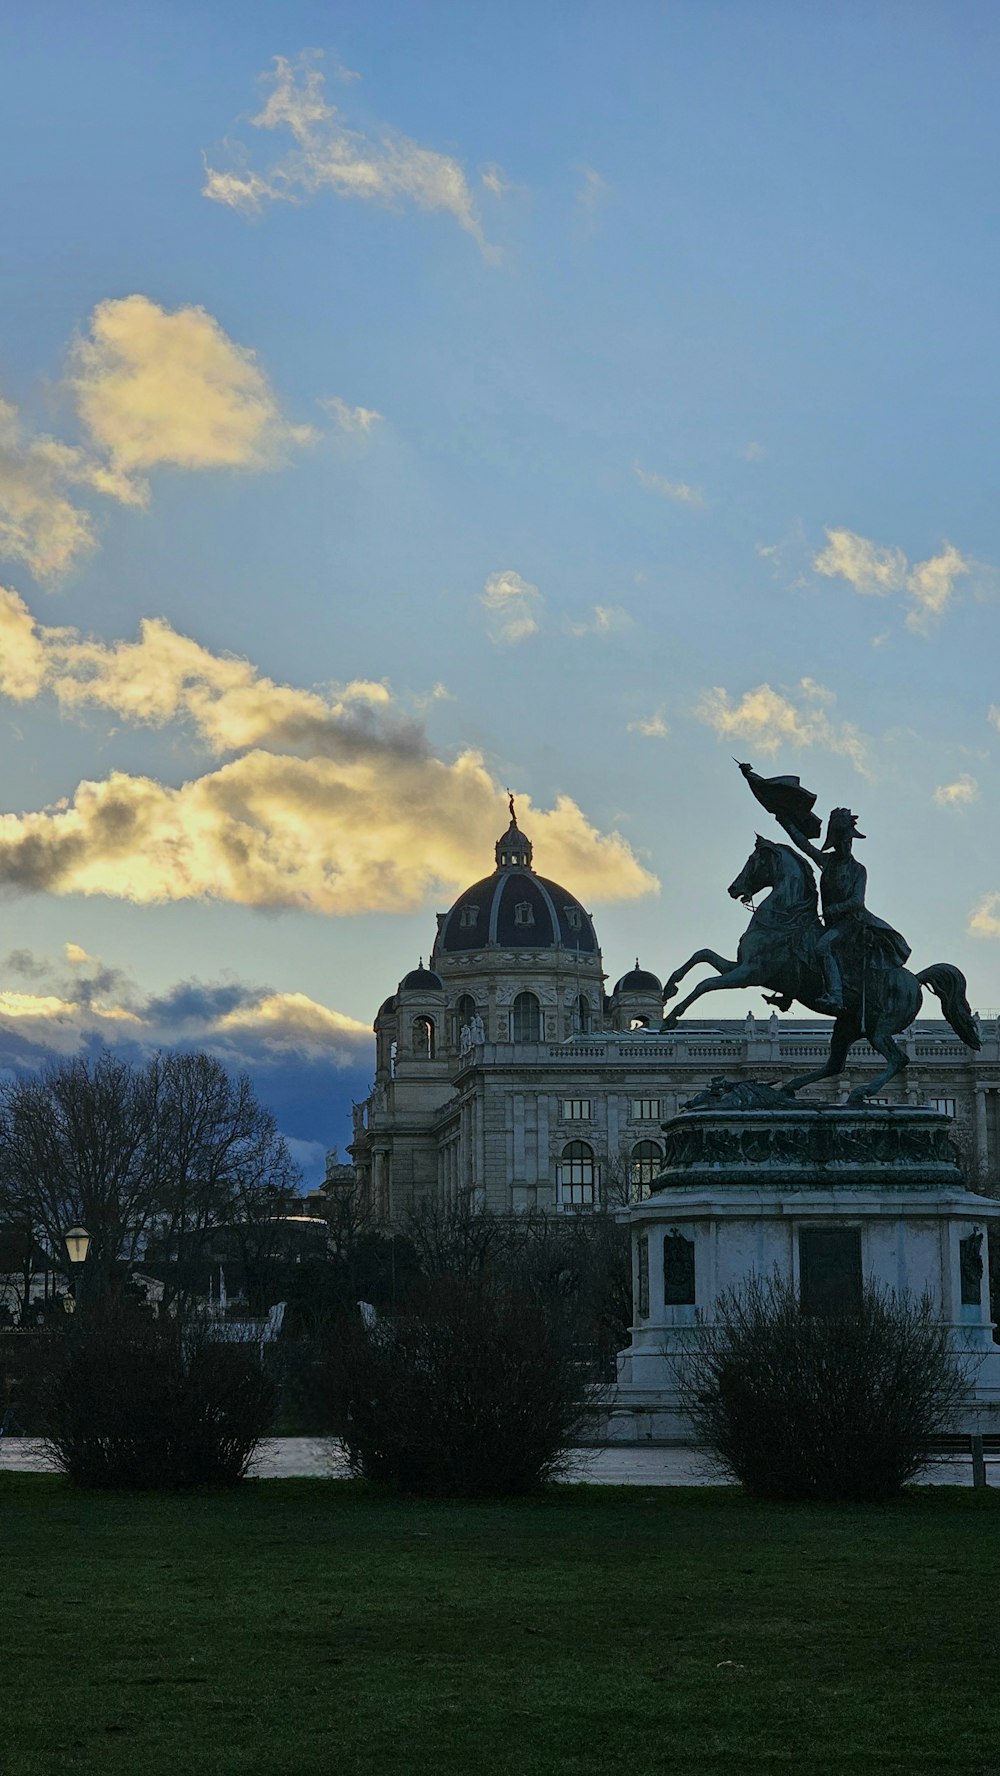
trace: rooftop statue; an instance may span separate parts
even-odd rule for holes
[[[829,815],[825,841],[816,845],[823,824],[814,812],[815,797],[794,776],[762,777],[747,763],[738,766],[756,800],[774,817],[796,849],[758,834],[754,850],[727,891],[753,911],[733,962],[708,949],[699,950],[667,978],[663,999],[674,997],[680,981],[695,964],[707,963],[719,973],[701,982],[668,1015],[664,1027],[671,1028],[690,1006],[708,992],[737,987],[768,987],[767,1002],[787,1011],[794,1001],[835,1018],[827,1062],[823,1067],[786,1083],[785,1094],[843,1072],[850,1046],[863,1036],[888,1063],[882,1074],[850,1094],[849,1103],[874,1095],[907,1065],[907,1054],[894,1038],[918,1016],[924,985],[937,994],[950,1027],[972,1049],[981,1046],[967,997],[965,977],[956,966],[939,962],[914,975],[905,966],[911,950],[901,934],[866,908],[867,870],[853,854],[854,841],[864,838],[850,809],[836,808]],[[771,890],[755,909],[753,896],[766,889]],[[813,866],[819,871],[819,896]]]

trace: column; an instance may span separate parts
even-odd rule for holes
[[[975,1089],[975,1147],[977,1170],[977,1182],[980,1189],[985,1189],[989,1173],[988,1130],[987,1117],[986,1087],[977,1085]]]

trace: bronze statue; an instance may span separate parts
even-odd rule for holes
[[[893,1039],[917,1017],[925,985],[939,997],[946,1019],[967,1047],[981,1047],[960,969],[948,963],[935,964],[916,975],[905,968],[911,949],[898,931],[869,912],[865,904],[867,872],[853,854],[858,818],[846,808],[833,809],[821,848],[811,842],[823,828],[813,809],[816,798],[793,777],[762,778],[746,763],[740,769],[757,800],[776,818],[797,849],[757,836],[755,848],[728,893],[752,908],[754,895],[767,887],[771,891],[756,909],[733,962],[706,948],[697,952],[665,981],[664,1000],[673,997],[683,976],[700,961],[715,967],[719,976],[702,981],[665,1019],[668,1028],[704,993],[731,987],[767,987],[768,1001],[786,1011],[796,998],[809,1009],[835,1016],[827,1065],[787,1083],[786,1094],[843,1071],[850,1046],[863,1035],[888,1063],[884,1072],[850,1094],[849,1102],[859,1102],[876,1093],[908,1064],[907,1052]],[[815,874],[800,852],[820,869],[820,921]]]

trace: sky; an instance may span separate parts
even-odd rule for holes
[[[702,945],[733,954],[747,916],[725,893],[766,820],[730,761],[800,775],[819,803],[858,812],[872,909],[906,933],[917,966],[954,961],[981,1011],[1000,1008],[999,677],[1000,520],[991,439],[1000,393],[996,112],[1000,16],[990,4],[564,4],[334,3],[101,5],[41,0],[0,23],[4,179],[0,194],[0,1066],[21,1067],[109,1042],[138,1058],[161,1045],[204,1046],[251,1074],[310,1179],[349,1135],[349,1105],[370,1083],[374,1009],[433,943],[434,915],[491,867],[510,785],[538,867],[592,907],[611,984],[638,957],[662,977]],[[702,1002],[703,1016],[762,1011],[758,993]]]

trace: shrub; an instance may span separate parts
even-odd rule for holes
[[[950,1427],[969,1393],[968,1381],[948,1349],[947,1335],[929,1298],[900,1297],[872,1286],[865,1287],[859,1313],[833,1316],[804,1316],[793,1287],[778,1280],[753,1279],[740,1293],[728,1292],[718,1301],[718,1320],[685,1370],[680,1385],[685,1408],[720,1469],[758,1496],[775,1499],[882,1500],[893,1496],[927,1464],[927,1440]]]
[[[259,1440],[270,1424],[275,1404],[275,1385],[263,1372],[256,1347],[211,1341],[202,1327],[185,1326],[172,1319],[156,1320],[119,1303],[80,1314],[67,1334],[62,1357],[49,1384],[46,1405],[46,1442],[55,1465],[82,1487],[183,1489],[195,1486],[231,1486],[243,1478]]]
[[[64,1331],[9,1329],[0,1327],[0,1423],[7,1422],[15,1431],[35,1435],[40,1428],[42,1401],[48,1381],[63,1345]]]
[[[444,1496],[503,1496],[529,1492],[559,1471],[580,1425],[588,1391],[568,1337],[538,1303],[491,1282],[443,1276],[419,1286],[397,1314],[367,1327],[359,1320],[345,1321],[324,1366],[335,1429],[345,1444],[352,1472],[367,1478],[393,1481],[411,1493]]]

